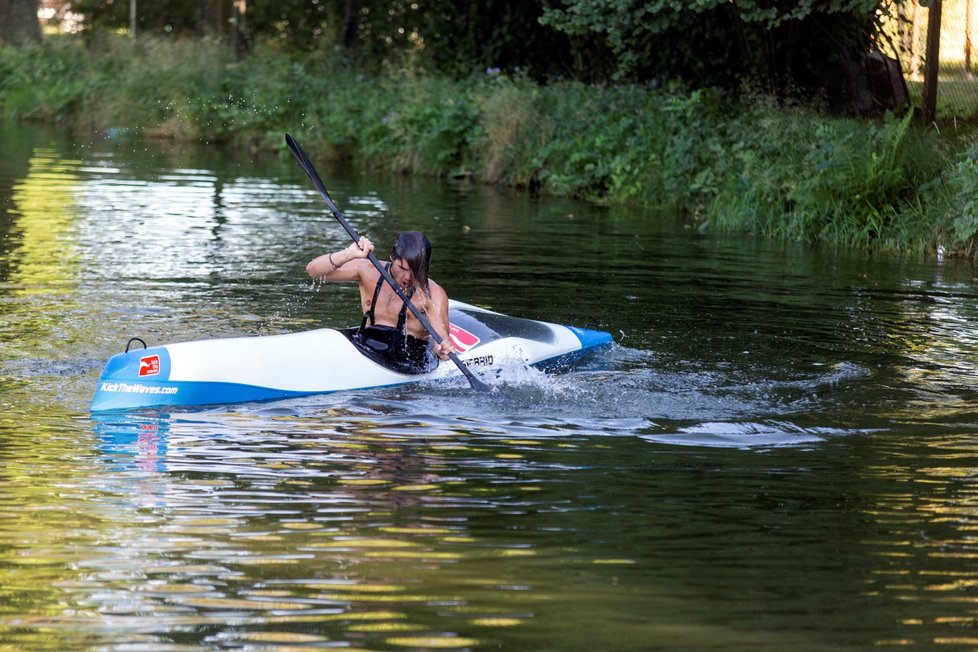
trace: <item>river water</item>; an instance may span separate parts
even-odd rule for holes
[[[41,650],[263,648],[542,650],[978,648],[978,288],[970,264],[837,251],[698,232],[673,218],[481,187],[464,180],[440,182],[320,167],[335,200],[361,230],[382,244],[403,228],[422,228],[436,245],[432,275],[456,298],[514,315],[576,325],[595,324],[615,335],[614,345],[562,376],[515,368],[504,373],[505,396],[476,394],[463,385],[385,389],[255,404],[92,416],[87,409],[101,366],[134,335],[154,344],[204,338],[281,333],[359,321],[355,288],[314,285],[303,275],[306,261],[347,242],[300,169],[288,157],[255,160],[238,152],[96,137],[79,139],[23,125],[4,125],[0,138],[0,647]]]

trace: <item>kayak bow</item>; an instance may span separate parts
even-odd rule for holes
[[[267,336],[203,340],[143,348],[115,355],[106,363],[91,404],[91,412],[163,406],[183,406],[248,402],[395,385],[461,376],[461,372],[454,365],[442,364],[428,374],[406,374],[389,368],[363,355],[348,337],[353,329],[343,330],[324,328],[297,333]],[[548,368],[559,367],[612,342],[612,337],[605,332],[507,316],[452,300],[449,312],[451,336],[460,358],[468,367],[490,373],[507,365],[524,364]]]

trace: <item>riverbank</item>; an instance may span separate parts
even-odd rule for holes
[[[631,86],[597,87],[568,82],[541,86],[515,73],[492,70],[462,81],[424,76],[406,68],[375,77],[360,76],[326,53],[300,61],[266,48],[239,60],[218,42],[145,39],[135,43],[109,36],[86,44],[76,37],[60,37],[39,48],[0,48],[0,111],[8,117],[64,123],[82,131],[221,143],[261,151],[283,151],[282,132],[291,130],[309,150],[338,158],[350,157],[397,172],[469,177],[483,182],[514,185],[557,194],[573,194],[601,203],[626,203],[678,212],[698,228],[744,230],[767,236],[918,253],[937,250],[972,255],[978,226],[978,147],[974,134],[944,133],[915,125],[907,115],[876,122],[826,117],[806,107],[786,107],[764,98],[734,101],[713,92]]]

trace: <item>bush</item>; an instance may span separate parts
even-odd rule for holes
[[[932,205],[940,208],[931,216],[935,227],[935,238],[938,243],[951,252],[971,255],[975,254],[975,242],[978,237],[978,142],[974,142],[965,149],[950,168],[946,179],[941,183],[934,183],[929,193]]]
[[[872,245],[898,249],[921,249],[926,232],[918,222],[922,214],[918,201],[923,188],[937,177],[946,161],[934,138],[925,131],[911,129],[912,115],[887,118],[882,124],[844,119],[826,120],[805,109],[778,112],[756,122],[745,120],[735,128],[731,151],[734,169],[708,210],[708,218],[719,227],[742,229],[761,234],[806,241],[823,241],[856,246]]]

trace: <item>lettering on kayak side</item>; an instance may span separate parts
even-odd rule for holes
[[[493,355],[485,355],[466,359],[465,361],[467,364],[475,366],[492,366],[494,362]]]
[[[179,387],[167,387],[149,386],[141,384],[137,384],[117,382],[102,382],[100,385],[100,391],[107,392],[148,394],[167,395],[175,395],[178,391]]]

